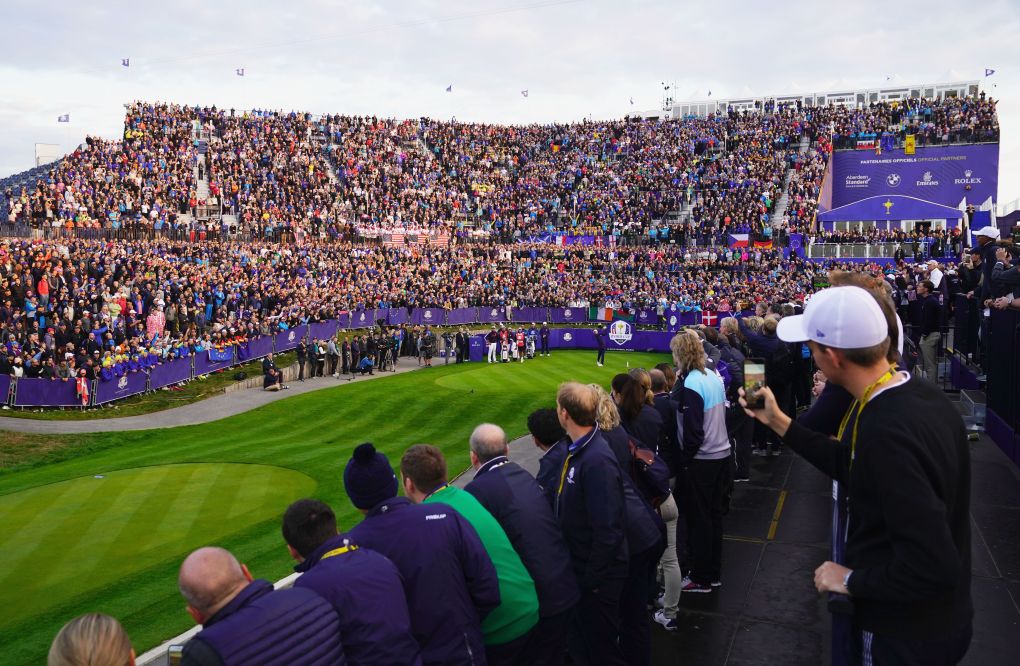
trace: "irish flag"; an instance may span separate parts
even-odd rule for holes
[[[744,248],[749,247],[749,234],[742,233],[740,234],[729,234],[729,246],[732,248]]]
[[[635,317],[624,310],[615,310],[612,308],[599,308],[593,307],[589,309],[589,320],[594,321],[609,321],[618,320],[633,321]]]

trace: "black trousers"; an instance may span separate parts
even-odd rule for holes
[[[649,590],[655,569],[664,549],[665,542],[661,542],[643,552],[630,555],[628,578],[621,596],[620,609],[620,649],[628,666],[649,666],[651,662],[651,626],[648,620],[647,605],[649,598]]]
[[[684,510],[687,520],[691,566],[690,579],[704,586],[721,579],[722,539],[723,533],[722,518],[725,507],[727,487],[730,482],[733,468],[732,458],[728,456],[719,460],[691,460],[685,472],[685,499]]]
[[[857,665],[868,664],[875,666],[954,666],[962,660],[968,651],[972,636],[972,623],[968,622],[965,626],[930,640],[910,640],[879,634],[867,634],[855,627],[853,633],[854,638],[853,645],[854,653],[852,663]]]
[[[303,380],[304,378],[305,365],[308,358],[298,357],[298,363],[299,369],[298,380]]]
[[[544,337],[541,340],[541,354],[549,354],[549,339]]]
[[[516,639],[507,643],[496,645],[485,645],[486,659],[488,666],[515,666],[519,664],[531,663],[530,661],[523,658],[531,635],[534,629],[532,631]]]
[[[597,359],[597,363],[604,363],[606,350],[605,348],[599,348],[598,351]]]
[[[597,591],[584,591],[573,618],[568,642],[569,652],[575,666],[625,666],[626,662],[619,647],[620,615],[619,603],[626,578],[604,580]]]
[[[571,608],[558,614],[540,618],[538,623],[529,634],[527,646],[521,654],[521,663],[533,666],[563,666],[567,650],[567,641],[575,608]]]
[[[743,413],[737,413],[735,409],[727,413],[727,426],[733,448],[735,463],[735,475],[740,478],[749,477],[751,455],[755,421]]]

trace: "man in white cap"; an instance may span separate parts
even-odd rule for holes
[[[986,301],[991,298],[991,274],[996,261],[996,243],[1000,237],[998,228],[991,226],[986,226],[974,232],[981,257],[981,266],[984,279],[980,291],[980,302],[983,307],[987,307]]]
[[[776,333],[786,342],[807,342],[817,366],[829,380],[845,388],[855,398],[840,424],[837,442],[792,420],[779,409],[771,391],[764,387],[765,407],[746,412],[779,434],[794,451],[849,490],[845,563],[824,562],[814,573],[817,590],[849,595],[853,605],[853,644],[855,663],[880,664],[924,663],[957,664],[967,652],[972,631],[969,501],[970,489],[970,461],[963,422],[957,411],[935,386],[891,367],[887,359],[889,325],[874,297],[859,287],[834,287],[814,294],[802,315],[783,318]]]

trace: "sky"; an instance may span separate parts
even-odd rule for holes
[[[674,82],[677,101],[738,96],[820,92],[897,84],[918,84],[980,79],[987,93],[998,100],[1001,127],[999,203],[1020,199],[1020,59],[1014,54],[1020,19],[1019,0],[928,1],[919,9],[891,15],[887,1],[768,3],[748,0],[717,3],[652,0],[357,0],[290,0],[286,2],[181,0],[168,3],[96,0],[86,3],[4,0],[4,39],[0,41],[0,177],[34,166],[34,143],[58,143],[63,154],[92,134],[114,139],[122,134],[123,104],[139,99],[242,109],[261,108],[404,118],[430,117],[492,123],[571,122],[587,117],[605,119],[660,107],[663,81]],[[57,116],[68,113],[72,122],[57,123]]]

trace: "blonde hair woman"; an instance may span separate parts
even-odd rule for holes
[[[50,649],[47,662],[48,666],[134,666],[135,654],[128,635],[117,620],[107,615],[95,613],[80,616],[66,624],[55,637]]]

